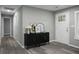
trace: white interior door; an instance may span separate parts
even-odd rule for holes
[[[56,41],[67,44],[69,43],[69,12],[63,12],[65,13],[60,13],[56,14],[55,21],[56,19],[56,24],[55,22],[56,26],[56,38],[55,36],[56,40]],[[63,18],[62,19],[62,17],[63,17]]]

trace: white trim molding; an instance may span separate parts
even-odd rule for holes
[[[74,13],[75,25],[75,34],[74,39],[75,39],[79,40],[79,18],[78,20],[79,11],[75,11]]]
[[[67,43],[62,43],[64,44],[72,47],[77,48],[79,49],[79,46],[73,45],[69,43],[65,44]],[[63,42],[56,41],[56,40],[53,42],[57,42],[61,43]]]
[[[56,40],[49,40],[49,42],[54,42]]]
[[[18,44],[23,48],[25,47],[19,42],[19,41],[15,39]]]

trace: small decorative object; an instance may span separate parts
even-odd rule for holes
[[[31,34],[31,26],[28,26],[25,28],[25,32],[29,34],[30,32]]]
[[[25,32],[29,34],[30,33],[43,32],[45,32],[44,24],[40,23],[38,24],[32,24],[28,26],[25,28]]]
[[[44,24],[40,23],[38,24],[37,24],[36,28],[36,32],[44,32],[45,31],[44,26]]]
[[[31,32],[34,33],[36,32],[36,28],[35,24],[32,24],[31,27]]]
[[[26,33],[30,34],[31,33],[31,29],[30,28],[26,28],[25,31]]]

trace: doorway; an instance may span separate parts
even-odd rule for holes
[[[13,15],[8,15],[2,14],[1,17],[2,25],[1,23],[2,32],[1,30],[2,34],[2,37],[6,37],[4,36],[9,37],[13,37]]]
[[[56,20],[56,25],[55,23],[56,27],[56,36],[55,37],[57,42],[60,42],[65,44],[69,44],[69,12],[68,11],[66,12],[56,14],[55,20],[56,18],[55,22]]]
[[[3,18],[4,24],[4,36],[10,36],[10,18],[4,18],[6,17]]]

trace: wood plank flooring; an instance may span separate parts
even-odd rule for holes
[[[28,52],[17,43],[14,38],[10,37],[3,37],[0,42],[0,54],[27,54]]]
[[[78,54],[79,53],[79,49],[74,48],[60,43],[56,42],[52,42],[49,44],[44,45],[39,47],[31,48],[27,50],[28,49],[23,48],[18,44],[14,38],[10,37],[3,37],[0,41],[0,54]]]
[[[31,55],[32,54],[79,54],[79,49],[74,48],[69,46],[63,45],[65,44],[61,45],[63,44],[56,42],[52,42],[49,44],[38,47],[29,49]]]

